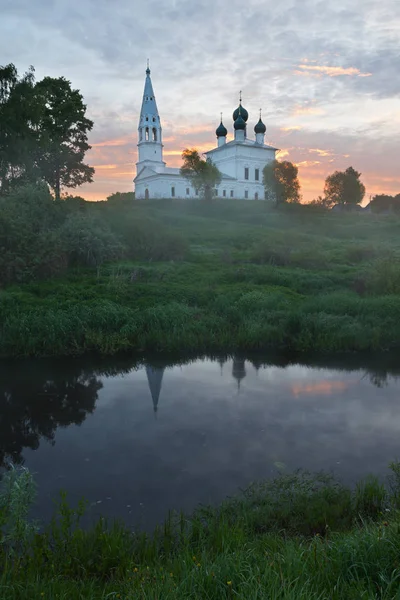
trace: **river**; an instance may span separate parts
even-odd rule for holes
[[[255,480],[300,468],[331,471],[346,483],[351,484],[369,472],[384,477],[389,462],[400,454],[400,356],[388,355],[365,359],[348,356],[336,359],[301,362],[280,357],[210,359],[196,359],[182,364],[157,360],[136,362],[130,358],[94,360],[84,359],[0,362],[0,461],[3,466],[10,460],[24,464],[34,473],[39,489],[33,516],[45,521],[49,519],[59,490],[64,488],[72,505],[83,496],[89,501],[88,518],[92,520],[101,514],[122,519],[131,525],[147,529],[164,518],[170,509],[190,511],[200,503],[217,503]]]

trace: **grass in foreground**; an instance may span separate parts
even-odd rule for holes
[[[141,599],[250,599],[353,599],[368,598],[391,599],[400,597],[400,464],[391,465],[393,473],[387,488],[371,476],[351,491],[324,474],[312,475],[305,473],[280,477],[271,482],[252,486],[239,497],[228,500],[217,508],[201,508],[190,518],[170,515],[163,526],[150,535],[128,532],[121,524],[108,528],[102,519],[92,530],[85,531],[79,528],[79,517],[84,509],[71,510],[62,496],[57,514],[50,525],[38,534],[27,521],[21,504],[15,509],[22,490],[27,490],[32,498],[32,481],[27,471],[6,481],[6,495],[14,509],[8,516],[7,538],[3,539],[1,558],[0,597],[9,599],[64,598],[104,599],[108,598]],[[3,493],[2,515],[7,517]]]

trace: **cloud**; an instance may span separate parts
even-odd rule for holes
[[[1,0],[0,51],[3,63],[14,62],[21,72],[33,63],[38,78],[64,75],[84,96],[89,116],[95,124],[89,140],[93,147],[87,155],[87,163],[97,165],[94,183],[78,192],[101,198],[115,190],[131,190],[137,156],[137,125],[142,97],[146,60],[149,56],[157,101],[162,121],[166,157],[170,166],[180,166],[180,152],[186,147],[198,147],[202,152],[215,146],[215,130],[222,110],[224,123],[232,136],[232,113],[237,104],[239,90],[243,89],[243,102],[250,114],[249,133],[258,118],[258,110],[262,106],[268,141],[277,147],[285,146],[279,155],[309,166],[299,167],[305,198],[321,192],[324,178],[330,170],[353,165],[363,172],[369,190],[395,191],[399,187],[396,157],[400,132],[400,88],[399,67],[400,5],[398,0],[362,0],[310,1],[277,3],[273,0],[248,0],[245,6],[240,0],[222,0],[207,5],[191,0],[119,0],[114,6],[106,0],[83,0],[71,4],[70,0],[36,0],[33,4],[23,0]]]
[[[347,76],[369,77],[373,74],[369,73],[361,73],[360,70],[354,67],[343,68],[343,67],[312,65],[300,64],[294,72],[297,75],[306,75],[315,74],[318,76],[322,75],[326,75],[330,77]]]

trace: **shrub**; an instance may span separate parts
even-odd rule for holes
[[[67,217],[64,224],[60,229],[60,235],[68,256],[69,266],[97,266],[107,261],[116,260],[122,257],[125,251],[125,248],[117,237],[107,226],[98,219],[78,213],[73,213]]]

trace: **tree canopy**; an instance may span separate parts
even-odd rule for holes
[[[386,194],[379,194],[374,196],[368,206],[372,211],[377,213],[382,212],[389,211],[400,212],[400,193],[394,196]]]
[[[360,180],[361,173],[357,172],[353,167],[349,167],[344,172],[336,171],[325,179],[324,194],[326,205],[332,206],[336,204],[360,204],[365,195],[365,187]]]
[[[195,189],[198,190],[200,196],[206,201],[210,201],[213,196],[215,187],[221,182],[222,176],[217,167],[213,164],[211,160],[202,160],[197,149],[185,149],[182,154],[183,165],[180,170],[181,176],[188,180]]]
[[[267,164],[263,170],[263,183],[265,190],[266,198],[274,201],[278,205],[284,203],[297,203],[301,201],[300,187],[300,183],[298,179],[298,167],[289,161],[281,161],[274,160]]]
[[[0,194],[5,195],[16,184],[44,181],[51,187],[54,192],[56,199],[60,199],[62,187],[73,188],[93,180],[94,169],[83,162],[85,154],[90,148],[86,136],[93,126],[93,122],[85,117],[86,107],[79,91],[71,89],[71,83],[63,77],[57,78],[46,77],[41,81],[35,83],[33,67],[20,78],[13,63],[0,68]]]

